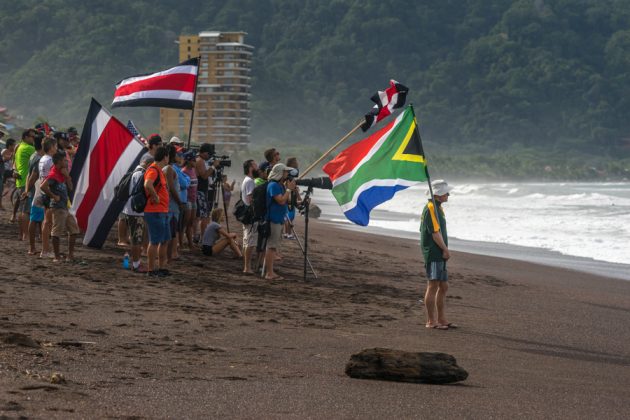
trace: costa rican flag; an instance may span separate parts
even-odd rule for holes
[[[365,121],[361,126],[362,130],[365,132],[384,118],[392,114],[393,110],[404,106],[407,94],[409,89],[405,86],[392,79],[390,82],[390,86],[384,91],[379,91],[374,95],[372,96],[371,100],[376,103],[370,112],[365,115]]]
[[[74,159],[70,174],[73,182],[72,205],[70,211],[76,218],[81,231],[86,232],[82,243],[90,247],[101,248],[106,239],[110,230],[125,205],[114,198],[115,188],[126,173],[136,167],[145,151],[144,145],[129,131],[125,125],[114,117],[93,98],[81,136],[81,141]]]
[[[181,63],[175,67],[156,73],[132,76],[124,79],[117,83],[112,107],[133,107],[142,106],[187,109],[192,109],[195,95],[196,81],[198,75],[199,59],[194,58]]]

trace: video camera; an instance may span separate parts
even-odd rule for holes
[[[220,163],[218,168],[231,167],[232,163],[229,155],[216,155],[215,144],[205,143],[204,142],[203,149],[199,151],[206,151],[209,153],[210,157],[208,161],[209,163],[218,160]]]

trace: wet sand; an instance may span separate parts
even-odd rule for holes
[[[152,280],[122,269],[122,251],[109,242],[103,250],[78,249],[77,255],[85,264],[55,264],[26,255],[26,244],[17,241],[16,225],[9,224],[7,211],[0,214],[0,417],[59,418],[193,418],[226,417],[251,418],[409,418],[413,417],[498,418],[629,418],[630,412],[630,282],[506,259],[454,252],[449,267],[451,281],[447,302],[450,319],[461,327],[447,332],[425,329],[423,308],[418,300],[425,286],[417,242],[350,231],[312,219],[309,246],[319,279],[302,280],[302,257],[295,241],[284,241],[283,260],[277,267],[286,280],[270,282],[241,274],[241,262],[230,258],[209,258],[187,252],[172,268],[173,277]],[[453,354],[470,377],[458,385],[443,386],[359,380],[346,377],[343,370],[351,354],[370,347],[387,347],[410,351],[439,351]],[[38,342],[37,347],[6,343],[9,333],[20,333]],[[51,383],[51,374],[61,373],[66,383]]]

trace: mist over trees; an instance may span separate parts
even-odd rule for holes
[[[179,34],[215,30],[247,32],[246,42],[254,46],[252,93],[252,143],[304,143],[328,146],[351,128],[370,107],[369,97],[393,77],[411,89],[408,101],[415,105],[425,142],[463,153],[492,153],[505,150],[539,150],[549,154],[582,153],[616,158],[630,155],[630,2],[611,0],[453,0],[431,1],[373,0],[292,1],[288,0],[205,0],[177,1],[111,0],[103,3],[72,0],[0,0],[0,103],[31,120],[40,115],[59,125],[81,124],[92,95],[107,106],[112,98],[115,82],[126,76],[165,68],[178,61],[176,39]],[[149,131],[158,128],[156,110],[127,110],[116,113],[134,118]]]

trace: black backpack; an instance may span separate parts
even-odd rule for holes
[[[121,202],[125,202],[126,203],[130,196],[130,185],[132,177],[136,170],[133,170],[126,173],[120,181],[115,187],[115,199]]]
[[[142,176],[133,187],[130,195],[131,199],[131,207],[135,212],[140,213],[144,212],[147,202],[147,197],[144,186],[144,176]],[[153,184],[154,188],[158,186],[160,178],[158,173],[158,176]],[[142,170],[143,175],[146,170]]]
[[[246,225],[251,225],[254,221],[254,215],[253,206],[245,204],[242,200],[242,198],[239,198],[234,207],[233,213],[236,219],[240,222]]]
[[[253,220],[258,222],[266,220],[267,210],[267,188],[269,181],[265,181],[264,183],[259,185],[254,188],[252,195],[252,203],[251,207],[253,208]]]

